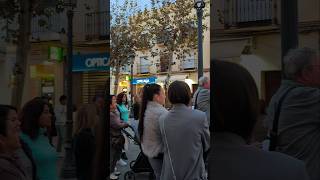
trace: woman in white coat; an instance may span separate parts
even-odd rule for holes
[[[167,110],[163,106],[165,102],[165,97],[166,99],[165,93],[161,86],[157,84],[148,84],[143,87],[141,106],[140,118],[138,128],[142,149],[143,153],[147,156],[152,167],[157,180],[159,180],[161,172],[162,167],[163,151],[163,144],[161,139],[161,135],[159,125],[159,117],[162,115],[167,113]]]

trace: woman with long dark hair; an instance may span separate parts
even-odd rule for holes
[[[142,149],[143,153],[147,156],[156,176],[156,179],[159,180],[161,172],[162,166],[163,144],[161,139],[161,135],[159,125],[159,119],[161,115],[166,115],[167,111],[163,106],[165,103],[165,97],[166,99],[165,93],[163,89],[160,85],[156,84],[148,84],[143,87],[141,106],[140,118],[138,128]]]
[[[128,102],[126,93],[123,92],[117,95],[117,108],[120,114],[120,119],[125,122],[127,123],[129,119],[129,111],[127,105],[128,107]]]
[[[49,142],[48,137],[45,136],[47,129],[51,127],[52,122],[52,116],[50,112],[48,104],[42,100],[37,98],[30,101],[25,104],[20,115],[21,127],[22,133],[21,138],[30,148],[36,165],[37,171],[37,176],[39,180],[58,180],[57,167],[57,155],[56,151],[53,146]]]
[[[117,103],[116,107],[119,113],[120,119],[126,123],[130,122],[129,121],[129,116],[128,101],[127,96],[125,92],[121,92],[123,93],[118,94],[116,99],[116,103]],[[119,163],[123,166],[127,165],[127,163],[123,160],[128,160],[125,150],[128,150],[128,140],[125,135],[125,145],[123,151],[123,153],[121,155],[121,160],[120,158]]]
[[[117,161],[120,160],[121,153],[124,145],[125,141],[124,137],[121,132],[121,129],[124,128],[128,127],[128,124],[122,121],[121,121],[119,116],[116,112],[116,98],[114,95],[110,95],[109,105],[110,107],[110,148],[110,179],[118,179],[117,174],[118,176],[118,172],[114,172],[116,164]]]

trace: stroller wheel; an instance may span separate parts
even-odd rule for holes
[[[124,176],[124,180],[135,180],[135,173],[133,171],[129,171],[125,173]]]
[[[131,161],[129,165],[131,169],[133,169],[134,163],[137,161],[134,160],[132,161]]]

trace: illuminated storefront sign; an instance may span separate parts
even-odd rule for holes
[[[155,77],[150,77],[146,78],[134,78],[132,84],[154,84],[156,83],[156,79],[158,78]]]
[[[108,64],[109,60],[109,56],[110,57],[108,53],[98,53],[94,54],[78,55],[74,55],[73,58],[73,69],[72,67],[73,72],[80,72],[87,71],[85,72],[92,71],[105,71],[109,70]]]

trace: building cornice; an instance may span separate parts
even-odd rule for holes
[[[224,29],[215,29],[211,30],[210,34],[211,38],[211,42],[213,42],[217,39],[226,38],[234,38],[245,37],[256,36],[261,35],[276,34],[280,33],[280,25],[269,25],[271,26],[253,27],[244,28]],[[320,30],[320,21],[310,21],[306,22],[300,22],[299,25],[299,32],[301,33],[305,33],[309,32],[318,31]]]
[[[169,73],[167,72],[163,72],[159,73],[155,73],[141,74],[134,74],[134,77],[142,77],[157,76],[166,75]],[[178,74],[193,73],[197,73],[197,69],[193,69],[193,70],[176,71],[172,71],[171,74],[174,75]],[[208,72],[211,70],[208,68],[204,68],[204,72]]]

